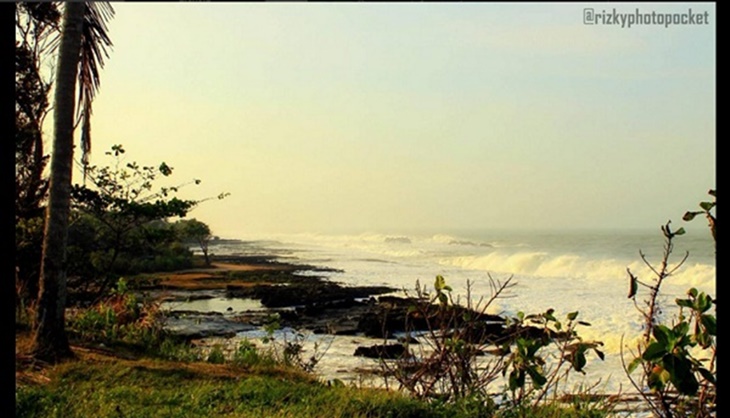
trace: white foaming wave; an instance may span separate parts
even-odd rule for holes
[[[358,234],[338,235],[309,233],[266,235],[266,239],[276,239],[283,247],[291,249],[306,261],[311,257],[309,253],[323,253],[339,261],[352,260],[361,260],[369,258],[384,262],[389,262],[400,259],[422,259],[427,256],[428,252],[422,245],[412,245],[409,241],[417,241],[417,238],[400,234],[386,234],[367,232]]]
[[[407,250],[384,250],[376,251],[380,254],[391,257],[396,258],[413,258],[422,256],[426,253],[422,250],[415,249]]]
[[[523,247],[527,245],[521,243],[513,244],[508,244],[498,241],[487,241],[470,239],[446,234],[436,234],[425,240],[423,242],[444,245],[460,245],[482,247],[492,247],[496,248],[509,247]]]
[[[714,291],[709,288],[714,289],[716,282],[716,267],[711,265],[695,263],[691,265],[684,264],[677,272],[670,276],[670,280],[675,280],[687,286],[696,287],[704,291],[710,291],[714,296]]]
[[[454,235],[442,234],[421,236],[415,235],[368,233],[348,235],[334,235],[313,233],[270,236],[265,238],[278,240],[283,247],[290,248],[287,243],[296,244],[295,252],[303,250],[299,255],[305,258],[326,256],[336,260],[360,260],[367,258],[393,262],[412,262],[453,267],[461,269],[502,274],[502,273],[539,278],[583,278],[593,280],[628,280],[627,269],[644,281],[648,281],[655,276],[640,259],[624,259],[582,256],[570,253],[554,254],[544,251],[530,251],[521,246],[512,244],[510,248],[497,246],[485,253],[477,247],[469,247],[449,245],[460,238]],[[715,265],[688,262],[675,272],[667,282],[680,286],[693,287],[714,294]],[[392,241],[393,238],[408,238],[412,243]]]
[[[547,253],[541,252],[531,252],[513,253],[509,254],[498,252],[494,252],[489,254],[481,256],[461,256],[446,258],[441,260],[441,264],[451,266],[459,267],[470,270],[486,270],[504,273],[511,273],[532,275],[537,269],[547,258]]]
[[[617,259],[592,259],[572,254],[552,255],[545,252],[521,252],[511,253],[496,251],[485,255],[448,257],[440,260],[440,264],[450,266],[458,267],[469,270],[484,270],[493,272],[540,277],[565,277],[595,279],[614,279],[627,277],[627,267],[635,276],[648,280],[654,276],[647,266],[639,260],[628,262]],[[715,266],[704,264],[696,263],[683,265],[670,276],[673,283],[682,285],[706,288],[715,285]]]
[[[449,244],[452,242],[459,241],[460,239],[454,236],[445,234],[436,234],[431,237],[431,241],[442,244]]]

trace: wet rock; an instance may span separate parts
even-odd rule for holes
[[[485,314],[459,306],[448,306],[444,312],[441,307],[431,304],[426,300],[413,298],[403,298],[392,296],[382,296],[374,307],[360,317],[358,328],[366,336],[377,338],[390,338],[396,333],[411,331],[438,331],[442,326],[450,328],[460,328],[469,323],[471,328],[475,328],[473,339],[486,338],[479,333],[496,333],[501,336],[504,320],[501,316]]]
[[[177,313],[173,316],[167,317],[164,325],[164,329],[173,335],[187,339],[196,339],[208,337],[234,337],[236,333],[256,329],[253,325],[233,320],[219,314]]]
[[[369,358],[384,359],[397,359],[410,356],[410,353],[403,344],[397,343],[399,344],[377,345],[373,345],[368,347],[364,346],[361,346],[356,349],[354,356],[360,356]]]
[[[261,300],[262,305],[269,308],[303,306],[315,307],[334,302],[350,301],[354,302],[357,299],[364,299],[374,295],[392,292],[397,289],[381,286],[345,287],[335,283],[316,281],[309,283],[291,283],[284,285],[276,285],[262,284],[246,287],[227,286],[227,297],[247,297]]]

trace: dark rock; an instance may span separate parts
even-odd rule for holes
[[[230,297],[249,297],[261,300],[262,305],[269,308],[303,306],[323,306],[322,304],[337,302],[350,303],[355,303],[355,299],[364,299],[374,295],[396,291],[395,289],[383,286],[345,287],[335,283],[314,281],[310,283],[292,283],[285,285],[274,285],[262,284],[244,288],[229,286],[226,293]]]
[[[378,304],[360,317],[358,328],[367,336],[377,338],[391,338],[396,332],[438,330],[443,326],[450,328],[460,328],[467,324],[477,324],[498,323],[503,325],[504,319],[497,315],[484,314],[459,306],[448,306],[445,311],[440,311],[441,307],[429,303],[425,300],[387,296],[379,297]],[[488,332],[500,332],[496,326]]]
[[[215,336],[226,337],[232,337],[237,333],[243,331],[248,331],[256,328],[252,325],[239,322],[228,319],[220,315],[203,315],[190,314],[186,315],[173,316],[166,318],[164,329],[171,334],[189,340]]]
[[[387,345],[373,345],[368,347],[364,346],[361,346],[356,349],[354,356],[360,356],[369,358],[388,359],[397,359],[410,356],[410,353],[403,344],[391,344]]]

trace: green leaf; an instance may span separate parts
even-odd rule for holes
[[[441,303],[441,304],[445,305],[448,303],[448,299],[447,295],[443,293],[439,293],[438,296],[439,300]]]
[[[693,302],[689,299],[681,299],[677,298],[675,301],[675,302],[678,306],[690,308],[693,308],[694,306]]]
[[[515,391],[516,389],[524,386],[525,379],[525,375],[524,371],[520,370],[514,370],[510,373],[509,380],[509,387],[511,391]]]
[[[677,348],[684,348],[688,346],[693,348],[695,344],[692,336],[685,334],[686,335],[682,335],[678,342],[674,344],[673,351]]]
[[[712,341],[712,340],[711,336],[707,333],[702,332],[696,335],[695,336],[696,342],[703,348],[707,348],[711,345]]]
[[[656,340],[663,346],[667,346],[671,338],[672,334],[671,330],[667,327],[663,325],[658,325],[653,328],[652,333]]]
[[[591,326],[591,323],[584,321],[578,321],[578,324],[586,326]]]
[[[543,386],[547,381],[546,377],[544,376],[538,371],[533,367],[527,367],[526,371],[530,376],[532,380],[533,384],[534,387],[539,388]]]
[[[689,323],[685,321],[683,321],[674,326],[674,327],[672,331],[674,338],[685,335],[689,332]]]
[[[630,289],[629,291],[628,298],[632,298],[636,295],[638,288],[638,280],[635,276],[631,275],[630,276]]]
[[[708,370],[704,368],[699,368],[698,370],[701,376],[709,382],[713,384],[716,384],[716,380],[714,375]]]
[[[599,350],[594,348],[594,351],[601,360],[605,360],[605,354],[603,352]]]
[[[168,175],[172,174],[172,168],[167,165],[167,164],[163,162],[163,163],[160,164],[159,169],[160,173],[164,175],[165,176],[170,176]]]
[[[573,368],[577,371],[582,371],[583,368],[586,364],[586,359],[584,353],[580,352],[578,352],[573,358],[571,362],[573,366]]]
[[[715,203],[713,202],[702,202],[699,204],[702,209],[706,211],[710,211],[715,205]]]
[[[444,289],[445,285],[446,286],[444,277],[440,275],[437,275],[435,280],[434,287],[436,291],[440,291]]]
[[[667,350],[665,345],[658,342],[652,342],[647,348],[642,355],[642,359],[646,361],[656,361],[662,358],[666,353],[667,355]]]
[[[534,340],[526,341],[526,354],[528,358],[533,358],[539,349],[543,347],[543,342],[539,339]]]
[[[116,144],[111,147],[112,151],[114,151],[114,155],[117,156],[120,154],[122,154],[126,151],[122,148],[124,147],[120,144]]]
[[[567,317],[570,321],[575,320],[579,313],[578,311],[574,311],[567,314]]]
[[[716,317],[712,315],[704,314],[700,316],[700,321],[707,331],[707,333],[713,336],[717,335],[716,330]]]
[[[554,310],[553,308],[549,308],[543,315],[545,319],[546,318],[548,320],[557,321],[553,314],[554,314]]]
[[[687,395],[695,395],[699,387],[699,384],[691,369],[691,362],[686,358],[675,355],[671,355],[662,362],[670,375],[670,380],[680,393]]]
[[[692,221],[695,217],[697,215],[703,213],[701,212],[697,212],[687,211],[683,216],[683,218],[681,218],[685,221]]]
[[[642,364],[642,360],[644,360],[640,357],[638,357],[636,358],[630,362],[627,368],[628,373],[631,374],[638,366],[638,365]]]
[[[684,228],[682,227],[681,227],[673,234],[678,235],[684,235],[686,232]]]
[[[654,390],[661,390],[670,379],[670,375],[668,371],[662,368],[657,372],[651,372],[648,377],[647,382],[650,388]]]
[[[712,189],[711,188],[708,192],[708,194],[714,197],[716,197],[716,190]]]
[[[711,308],[712,302],[712,298],[708,295],[703,292],[701,292],[698,296],[696,302],[697,302],[696,307],[696,309],[700,312],[705,312]]]

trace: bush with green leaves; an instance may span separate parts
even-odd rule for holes
[[[133,274],[148,267],[156,267],[166,262],[170,265],[161,267],[175,268],[190,264],[192,255],[189,251],[184,252],[174,248],[177,238],[166,220],[171,217],[184,217],[199,201],[179,199],[173,195],[183,186],[154,188],[155,182],[172,174],[173,169],[164,162],[156,166],[141,166],[135,162],[126,162],[124,148],[120,145],[115,145],[105,154],[114,161],[108,166],[85,166],[85,185],[74,185],[72,192],[73,211],[69,231],[69,259],[75,262],[69,266],[69,276],[81,276],[87,284],[91,280],[98,288],[100,294],[121,275]],[[200,180],[194,180],[189,183],[199,184]]]
[[[209,250],[209,246],[210,242],[214,237],[211,232],[210,227],[206,224],[193,218],[194,219],[183,219],[176,222],[172,225],[174,231],[176,231],[178,237],[185,242],[190,242],[199,247],[205,260],[205,265],[211,265],[211,260]]]
[[[129,288],[126,279],[120,279],[109,295],[94,305],[87,308],[76,308],[69,311],[67,327],[69,334],[83,343],[101,343],[107,346],[122,345],[142,351],[151,356],[166,359],[186,362],[199,361],[202,357],[201,350],[191,345],[189,341],[170,335],[164,328],[165,318],[157,302],[140,300]],[[214,353],[212,362],[219,362],[219,358]]]
[[[167,271],[192,267],[193,255],[188,243],[189,236],[183,234],[169,219],[184,217],[199,204],[210,199],[194,200],[181,199],[175,196],[183,186],[201,184],[198,179],[172,187],[157,186],[158,182],[173,175],[173,168],[164,162],[156,166],[143,166],[135,162],[127,162],[124,147],[115,144],[105,155],[113,161],[107,166],[85,166],[85,181],[83,185],[74,185],[72,192],[72,210],[69,229],[68,249],[70,288],[94,291],[98,297],[120,276],[131,275],[142,272]],[[199,227],[208,228],[203,222],[195,221]],[[221,193],[217,199],[225,198],[228,193]]]
[[[72,310],[69,315],[68,329],[71,334],[85,341],[112,344],[120,342],[139,345],[148,348],[158,343],[164,336],[162,317],[157,304],[150,302],[143,303],[128,289],[126,280],[122,278],[117,282],[117,286],[110,295],[91,307]]]
[[[682,227],[673,232],[669,222],[661,227],[665,240],[663,256],[659,266],[655,267],[640,253],[642,259],[654,274],[651,282],[642,281],[629,270],[629,295],[644,319],[644,333],[633,352],[633,360],[623,367],[631,382],[653,413],[663,417],[687,416],[711,417],[716,415],[716,363],[717,349],[716,344],[717,328],[713,297],[690,287],[683,298],[676,298],[675,303],[679,309],[678,315],[669,323],[661,323],[658,315],[661,284],[682,266],[689,254],[673,267],[669,267],[675,238],[686,233]],[[715,202],[700,202],[701,211],[687,212],[682,219],[690,222],[697,214],[704,214],[708,220],[712,238],[716,240],[716,218],[712,212],[716,206]],[[635,300],[640,286],[649,290],[643,305]],[[710,189],[709,194],[715,198],[715,191]],[[637,369],[642,372],[634,378]]]
[[[511,277],[504,282],[490,280],[492,291],[491,298],[473,305],[471,295],[471,283],[467,284],[467,306],[463,307],[453,300],[451,287],[446,285],[445,277],[438,275],[434,283],[434,292],[430,293],[418,283],[415,301],[423,301],[412,306],[406,318],[407,323],[417,318],[426,318],[426,332],[421,334],[421,344],[410,345],[411,338],[406,338],[406,353],[396,361],[380,360],[384,375],[397,379],[398,388],[424,399],[435,399],[444,402],[479,404],[483,412],[505,408],[536,407],[548,401],[548,393],[554,401],[559,394],[558,389],[573,371],[583,373],[587,362],[586,355],[590,350],[603,360],[603,354],[599,349],[601,342],[583,340],[578,334],[578,326],[591,326],[586,322],[577,320],[578,312],[568,313],[564,322],[558,321],[552,308],[541,314],[526,315],[520,311],[515,318],[507,318],[505,324],[490,324],[494,319],[485,313],[490,304],[512,287]],[[506,402],[495,404],[494,397],[501,394]],[[506,386],[500,384],[500,377],[506,380]],[[406,329],[414,329],[406,323]]]
[[[503,376],[509,372],[508,387],[513,405],[518,406],[528,399],[533,399],[533,405],[539,403],[551,390],[554,396],[559,384],[567,381],[569,374],[574,371],[584,375],[587,362],[586,353],[593,352],[601,361],[606,357],[599,348],[604,344],[599,341],[584,341],[577,333],[578,326],[588,326],[592,324],[577,319],[579,311],[569,312],[562,323],[554,315],[554,309],[548,309],[545,313],[526,315],[519,311],[516,318],[508,319],[508,324],[516,330],[523,329],[530,323],[544,330],[541,335],[530,334],[522,335],[518,331],[512,343],[514,347],[509,355],[502,372]],[[549,366],[547,357],[552,354],[557,360]],[[531,385],[526,384],[526,377],[530,378]]]

